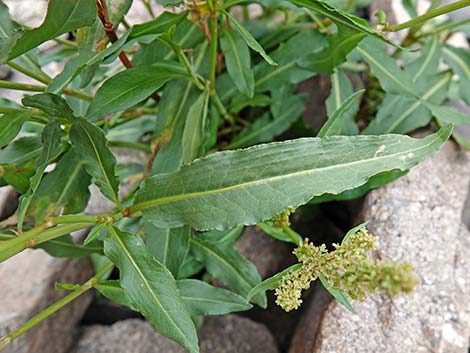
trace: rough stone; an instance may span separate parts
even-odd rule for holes
[[[117,322],[111,326],[97,325],[86,327],[77,345],[70,353],[186,353],[184,349],[174,342],[157,333],[146,321],[134,319]],[[199,332],[201,353],[274,353],[278,352],[271,335],[267,329],[261,325],[235,315],[226,315],[226,316],[206,318]]]
[[[55,282],[66,283],[84,283],[92,274],[90,261],[83,259],[63,259],[53,258],[41,250],[27,250],[0,264],[0,276],[1,280],[0,293],[1,302],[0,309],[0,336],[4,335],[17,327],[65,295],[65,292],[55,291],[54,286]],[[66,353],[78,334],[78,323],[91,300],[93,295],[90,291],[63,308],[6,347],[5,353]]]
[[[413,169],[409,174],[393,183],[371,192],[366,199],[363,218],[370,220],[369,228],[372,233],[380,237],[378,255],[382,258],[411,262],[422,282],[410,296],[404,296],[393,299],[383,295],[374,295],[362,302],[353,303],[359,315],[352,314],[334,300],[322,315],[320,326],[316,338],[304,333],[303,344],[294,345],[289,353],[332,353],[336,352],[361,353],[406,353],[410,352],[467,353],[469,349],[470,325],[470,234],[462,222],[462,212],[469,188],[470,178],[470,155],[460,151],[453,143],[447,143],[443,149],[434,156]]]

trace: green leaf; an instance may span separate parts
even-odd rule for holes
[[[161,15],[154,19],[145,23],[136,25],[132,28],[129,36],[129,40],[139,37],[147,35],[155,35],[162,34],[168,32],[171,27],[178,24],[187,16],[187,12],[183,12],[176,14],[168,11],[164,11]]]
[[[16,42],[21,36],[23,32],[19,25],[18,25],[11,20],[8,7],[2,2],[0,2],[0,63],[5,63],[11,50],[14,46]]]
[[[193,279],[177,280],[177,285],[181,296],[192,316],[219,315],[227,314],[233,312],[249,310],[252,306],[242,297],[225,289],[215,287],[203,281]]]
[[[160,226],[177,227],[187,223],[197,229],[226,229],[240,224],[251,225],[270,218],[290,207],[297,207],[324,193],[337,194],[365,184],[372,175],[397,169],[407,170],[438,150],[450,135],[453,126],[446,126],[435,134],[422,139],[414,139],[400,135],[331,137],[323,139],[315,138],[306,138],[283,142],[260,145],[243,150],[219,152],[197,160],[189,165],[182,166],[178,172],[156,175],[146,180],[136,196],[135,204],[129,208],[132,213],[143,210],[144,217]],[[204,212],[194,212],[194,210],[204,210]]]
[[[328,117],[331,118],[333,114],[337,111],[347,98],[354,94],[352,83],[343,70],[339,69],[334,72],[331,76],[331,92],[325,103]],[[344,135],[354,135],[358,134],[359,130],[354,119],[359,109],[359,102],[356,104],[352,104],[349,109],[345,110],[343,113],[343,125]]]
[[[234,249],[232,245],[224,243],[215,243],[206,241],[196,236],[191,236],[191,249],[197,258],[205,264],[208,272],[223,283],[241,295],[246,296],[252,288],[261,282],[261,278],[255,266],[250,262],[240,255],[240,253]],[[262,307],[266,307],[266,296],[259,295],[252,300]]]
[[[182,163],[189,163],[199,156],[202,150],[205,123],[208,111],[208,103],[209,95],[207,91],[203,91],[189,109],[187,115],[182,137]]]
[[[260,54],[265,60],[268,64],[273,65],[277,65],[270,57],[263,48],[256,40],[249,31],[244,28],[228,11],[224,11],[224,13],[228,18],[231,23],[245,41],[248,46],[252,49]]]
[[[178,291],[175,280],[168,269],[159,262],[150,254],[141,238],[134,234],[121,231],[111,226],[106,239],[104,247],[106,256],[112,260],[119,268],[121,276],[120,284],[124,291],[125,298],[132,308],[142,313],[153,327],[163,335],[178,342],[192,353],[199,353],[198,340],[195,327]]]
[[[57,118],[63,121],[69,122],[75,119],[74,113],[66,101],[61,97],[57,95],[50,93],[42,93],[31,96],[28,96],[22,99],[23,105],[35,108],[45,112],[49,116]]]
[[[229,230],[221,231],[213,230],[196,235],[201,239],[208,242],[214,243],[218,243],[222,244],[223,243],[231,245],[235,244],[236,240],[240,237],[244,227],[242,226],[238,226]]]
[[[124,290],[121,288],[119,280],[107,280],[93,286],[95,289],[104,296],[114,302],[121,305],[127,306],[129,307],[130,305],[125,297]]]
[[[371,73],[379,79],[382,88],[387,92],[395,94],[400,94],[420,98],[414,89],[414,85],[410,77],[402,70],[398,66],[393,58],[385,54],[384,48],[379,41],[373,38],[367,38],[355,49],[370,66],[371,68]]]
[[[20,111],[3,114],[0,118],[0,148],[2,148],[10,143],[17,135],[20,131],[24,123],[26,122],[30,115],[30,112],[26,111]]]
[[[40,139],[36,136],[25,136],[14,141],[8,145],[4,148],[0,150],[0,165],[20,165],[34,159],[38,157],[41,152],[42,148],[42,144]]]
[[[97,253],[102,254],[103,248],[101,242],[93,242],[86,245],[79,245],[75,243],[70,235],[66,235],[64,236],[50,240],[39,245],[38,247],[44,250],[52,256],[57,257],[73,257],[71,258],[84,257],[91,255],[89,254]]]
[[[281,241],[294,243],[293,239],[288,235],[281,229],[273,226],[268,220],[267,222],[262,222],[257,224],[256,226],[265,233],[271,236],[276,239]]]
[[[156,259],[170,270],[175,278],[181,278],[179,273],[185,258],[189,250],[189,243],[191,231],[189,227],[185,226],[179,228],[167,229],[160,228],[149,222],[145,222],[145,241],[149,250]]]
[[[164,85],[168,81],[172,79],[186,77],[186,74],[182,66],[174,64],[167,64],[163,63],[154,65],[147,67],[136,67],[121,72],[108,79],[104,83],[96,93],[89,107],[86,115],[87,119],[95,119],[109,113],[125,110],[142,101]]]
[[[314,72],[321,73],[330,73],[338,66],[346,61],[346,57],[358,44],[367,35],[363,32],[349,28],[343,25],[338,25],[338,30],[335,34],[327,36],[328,43],[328,47],[321,51],[310,54],[300,62],[301,66],[309,68]]]
[[[241,93],[250,98],[254,96],[254,76],[251,67],[251,61],[248,47],[242,37],[236,31],[228,29],[223,29],[220,41],[221,48],[224,55],[228,73],[236,86]]]
[[[9,61],[10,60],[36,47],[47,40],[53,39],[65,33],[70,32],[78,28],[92,25],[96,18],[96,5],[94,0],[78,0],[74,1],[50,0],[48,4],[48,8],[46,18],[40,27],[29,30],[25,30],[21,37],[17,39],[15,44],[8,56]]]
[[[288,0],[297,6],[309,9],[332,20],[336,25],[340,25],[365,34],[369,35],[393,45],[395,45],[380,33],[379,33],[366,22],[368,21],[350,14],[335,7],[327,2],[315,0]]]
[[[59,156],[62,151],[61,137],[62,133],[59,122],[55,119],[51,119],[44,129],[41,138],[43,146],[41,153],[37,162],[35,172],[30,179],[30,187],[27,193],[21,196],[19,200],[18,215],[18,229],[21,231],[27,211],[32,199],[40,184],[46,168],[55,158]]]
[[[344,244],[349,241],[350,237],[357,233],[359,230],[364,229],[365,229],[369,221],[366,221],[351,229],[350,229],[344,237],[341,244]]]
[[[62,92],[65,87],[70,84],[75,77],[84,71],[84,70],[100,63],[105,59],[117,53],[121,48],[127,39],[127,35],[124,35],[115,42],[105,49],[97,52],[89,50],[83,50],[78,53],[78,55],[71,58],[67,61],[62,72],[58,74],[48,86],[47,90],[45,91],[58,94]]]
[[[333,114],[322,127],[318,133],[317,137],[321,138],[329,136],[340,135],[346,134],[347,128],[345,128],[346,123],[345,119],[349,117],[347,113],[350,111],[351,107],[355,105],[358,106],[361,97],[365,90],[363,89],[353,94],[347,98],[344,102]]]
[[[468,104],[470,104],[470,68],[468,63],[470,62],[470,54],[467,49],[461,48],[457,48],[446,46],[442,48],[443,56],[445,61],[459,77],[460,81],[460,88],[459,90],[461,98]]]
[[[346,294],[340,291],[336,290],[332,288],[324,277],[320,275],[319,278],[321,282],[324,287],[338,302],[344,306],[351,312],[354,314],[357,314],[354,308],[350,302]]]
[[[106,139],[102,130],[93,124],[81,118],[76,118],[73,123],[70,132],[70,139],[75,152],[83,163],[86,170],[93,178],[94,182],[105,196],[120,206],[118,194],[119,182],[115,173],[116,159],[107,145]]]
[[[280,282],[285,275],[292,271],[296,271],[302,267],[303,264],[297,263],[278,273],[271,277],[264,280],[257,285],[251,289],[247,296],[248,302],[252,298],[258,295],[263,294],[268,290],[273,290],[278,287]]]
[[[74,151],[74,149],[69,149],[61,158],[52,172],[48,173],[43,179],[32,200],[29,213],[38,220],[42,220],[47,216],[55,216],[61,214],[76,214],[82,212],[85,208],[88,202],[90,195],[89,191],[90,177],[85,171],[83,163]]]

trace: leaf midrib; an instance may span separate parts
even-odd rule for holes
[[[235,190],[251,186],[264,184],[297,176],[307,175],[322,172],[326,170],[331,170],[367,163],[373,160],[383,160],[393,158],[406,153],[415,152],[426,148],[433,144],[441,138],[441,134],[438,133],[429,143],[414,149],[403,151],[388,155],[379,157],[373,157],[366,159],[314,169],[309,169],[281,175],[279,175],[262,179],[254,180],[225,187],[202,191],[195,192],[184,194],[180,194],[163,197],[134,204],[130,209],[133,212],[139,211],[146,208],[153,207],[179,201],[205,196],[213,195]]]

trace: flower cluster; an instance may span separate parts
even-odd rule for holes
[[[370,256],[369,251],[376,248],[377,237],[372,236],[367,230],[361,229],[350,237],[340,245],[333,244],[335,251],[328,252],[324,244],[320,246],[314,246],[307,238],[293,251],[302,266],[300,269],[290,272],[284,276],[275,292],[277,297],[276,303],[287,311],[297,309],[301,303],[301,291],[309,288],[311,282],[321,275],[329,284],[331,288],[342,292],[353,299],[364,299],[368,293],[383,292],[393,296],[403,293],[410,293],[419,281],[409,263],[401,263],[387,260],[375,261]]]

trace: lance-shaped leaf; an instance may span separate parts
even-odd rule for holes
[[[395,45],[369,25],[366,20],[350,14],[333,6],[325,1],[311,0],[288,0],[297,6],[309,9],[330,19],[338,25],[341,25],[354,30],[362,32],[365,34],[369,35],[393,45]]]
[[[147,35],[156,35],[168,32],[168,31],[172,26],[176,25],[186,18],[187,13],[183,12],[177,14],[170,12],[166,11],[156,18],[151,21],[146,22],[142,24],[135,25],[132,29],[129,36],[129,40],[139,37]]]
[[[149,222],[146,222],[145,227],[145,241],[149,249],[149,250],[156,259],[170,270],[175,278],[180,278],[179,272],[185,258],[189,250],[189,244],[191,229],[187,226],[171,229],[166,228],[162,229]]]
[[[325,193],[338,194],[365,184],[370,177],[376,174],[397,169],[404,170],[409,169],[439,149],[448,138],[452,130],[452,126],[446,126],[436,133],[420,140],[401,135],[328,137],[324,139],[314,138],[305,138],[289,141],[259,145],[244,150],[219,152],[197,160],[189,165],[182,166],[178,172],[153,176],[145,181],[136,197],[135,204],[129,208],[131,213],[143,211],[145,217],[161,226],[175,227],[188,224],[198,229],[229,228],[239,224],[252,225],[272,217],[290,207],[296,207],[304,204],[314,197]]]
[[[94,119],[102,116],[106,114],[123,110],[133,106],[149,96],[164,85],[168,81],[172,79],[186,77],[186,73],[183,67],[177,64],[172,64],[162,63],[150,66],[136,67],[123,71],[108,79],[104,83],[97,92],[92,101],[86,114],[88,119]]]
[[[153,257],[148,250],[140,237],[134,234],[121,231],[111,226],[104,244],[105,255],[118,266],[121,276],[120,284],[124,291],[125,299],[134,310],[141,312],[155,329],[165,336],[178,342],[192,353],[199,353],[198,340],[195,327],[176,286],[176,282],[170,271]]]
[[[252,288],[261,282],[261,278],[254,264],[245,259],[232,245],[225,243],[217,243],[204,240],[194,235],[191,239],[191,250],[199,260],[205,264],[208,272],[213,276],[241,295],[246,296]],[[263,295],[259,295],[253,298],[253,302],[255,302],[262,307],[266,307],[266,297]]]
[[[334,114],[346,100],[349,97],[355,93],[351,82],[342,69],[337,69],[331,76],[331,92],[325,103],[328,117],[331,118]],[[354,118],[359,109],[359,100],[356,103],[351,105],[347,110],[343,112],[343,135],[354,135],[358,134],[359,130],[355,121]]]
[[[224,13],[228,18],[234,27],[239,33],[249,47],[260,54],[264,58],[268,64],[273,65],[277,65],[270,57],[265,51],[263,47],[259,44],[249,31],[245,28],[228,12],[224,11]]]
[[[38,247],[44,250],[52,256],[57,257],[85,257],[90,255],[94,253],[102,254],[103,250],[102,243],[97,241],[90,243],[86,245],[80,245],[75,243],[70,235],[66,235],[55,239],[53,239],[39,245]]]
[[[94,0],[49,0],[46,18],[40,27],[33,29],[24,31],[21,37],[17,39],[15,44],[8,55],[8,59],[10,60],[36,47],[40,44],[46,41],[57,37],[64,33],[69,32],[81,27],[92,25],[96,18],[96,5]]]
[[[26,111],[20,111],[3,114],[0,118],[0,148],[2,148],[11,142],[15,138],[30,115],[30,112],[25,110]]]
[[[221,48],[224,55],[228,73],[236,86],[241,93],[250,98],[254,95],[254,76],[251,67],[250,53],[247,45],[239,33],[233,30],[227,29],[223,29],[221,40]]]
[[[445,123],[452,123],[458,125],[470,125],[470,115],[462,112],[451,106],[441,106],[434,104],[429,103],[427,106],[431,111],[432,115],[437,118],[441,121]]]
[[[359,99],[365,90],[361,90],[351,95],[351,96],[346,99],[342,105],[337,109],[327,121],[320,130],[317,136],[321,138],[324,137],[338,135],[344,135],[346,131],[345,127],[347,123],[344,118],[348,117],[347,112],[351,110],[349,109],[356,104],[357,107]]]
[[[460,86],[459,90],[461,98],[466,101],[467,104],[470,104],[470,69],[469,65],[470,59],[470,54],[467,49],[461,48],[448,47],[444,47],[442,51],[444,55],[444,59],[445,61],[459,77],[460,81]]]
[[[0,2],[0,63],[3,63],[7,61],[9,53],[14,46],[16,42],[21,36],[23,32],[19,25],[18,25],[12,21],[9,14],[8,7],[2,2]]]
[[[199,96],[194,103],[189,109],[186,117],[186,121],[182,136],[182,163],[188,163],[192,161],[201,154],[202,147],[205,121],[206,121],[208,110],[208,103],[209,95],[206,90],[199,95]]]
[[[73,123],[70,132],[70,139],[75,152],[83,163],[88,174],[94,178],[94,182],[100,189],[103,194],[118,205],[120,205],[118,194],[119,182],[115,173],[116,159],[107,145],[107,141],[102,130],[93,124],[81,118],[76,118]]]
[[[218,315],[229,314],[227,313],[249,310],[252,306],[241,296],[222,288],[218,288],[200,280],[190,279],[176,281],[177,285],[182,298],[188,309],[193,316]]]
[[[383,89],[388,92],[396,94],[401,94],[419,98],[418,94],[414,88],[414,85],[410,77],[402,70],[398,67],[394,59],[386,55],[384,47],[382,46],[380,42],[373,38],[367,38],[355,49],[370,66],[372,74],[378,78]]]
[[[19,200],[18,223],[18,229],[22,230],[23,222],[32,199],[32,198],[39,186],[47,166],[62,152],[61,135],[61,129],[59,123],[56,119],[52,119],[44,129],[41,138],[43,146],[39,159],[36,164],[36,170],[30,180],[30,187],[27,193],[21,196]]]

